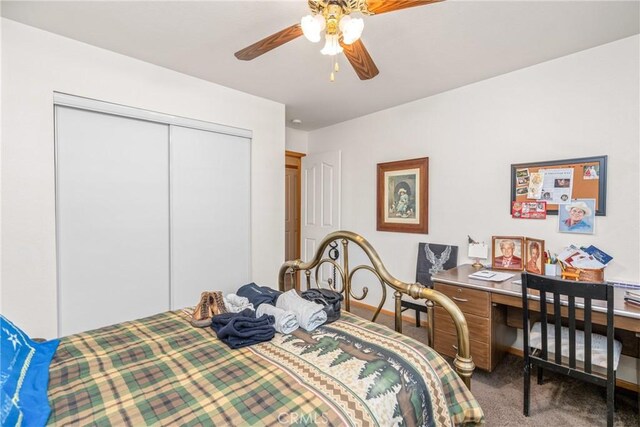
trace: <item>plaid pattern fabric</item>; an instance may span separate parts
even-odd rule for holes
[[[343,408],[336,404],[335,396],[318,396],[318,387],[313,386],[285,363],[268,363],[267,353],[276,350],[276,343],[265,343],[232,351],[217,338],[211,328],[193,328],[183,311],[163,313],[137,321],[127,322],[63,338],[50,368],[49,397],[52,412],[49,425],[194,425],[236,426],[241,425],[365,425],[364,418],[349,415],[365,411],[359,408]],[[451,418],[448,423],[462,424],[483,422],[483,414],[476,401],[447,363],[434,351],[412,339],[344,312],[341,320],[330,325],[338,331],[341,326],[365,330],[382,334],[391,343],[413,346],[428,359],[440,378]],[[373,417],[370,424],[379,424]]]

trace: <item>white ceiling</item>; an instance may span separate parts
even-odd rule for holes
[[[401,104],[640,33],[639,1],[460,1],[452,0],[365,18],[365,27],[362,39],[381,72],[372,80],[360,81],[344,57],[340,57],[341,69],[334,83],[329,82],[330,60],[319,53],[320,44],[314,44],[301,37],[249,62],[236,60],[233,53],[296,22],[309,11],[305,0],[275,1],[180,1],[176,2],[108,1],[3,1],[1,16],[216,83],[286,104],[287,126],[312,130]],[[294,118],[301,119],[302,125],[293,126],[289,121]]]

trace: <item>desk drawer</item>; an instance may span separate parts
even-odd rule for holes
[[[490,348],[489,344],[480,342],[474,340],[470,340],[470,345],[472,360],[478,368],[489,371],[491,370],[490,363]],[[435,333],[434,342],[434,348],[439,353],[451,357],[455,357],[457,350],[457,336],[454,334],[450,334],[442,332]]]
[[[465,314],[471,314],[483,317],[488,318],[490,313],[490,296],[489,292],[477,290],[451,285],[439,283],[435,282],[434,289],[444,294],[453,300]]]
[[[489,343],[489,333],[491,326],[490,319],[470,314],[465,314],[465,316],[469,330],[470,339],[473,340],[485,343]],[[449,314],[441,307],[435,307],[435,321],[434,323],[436,335],[441,332],[456,335],[456,329],[453,321]]]

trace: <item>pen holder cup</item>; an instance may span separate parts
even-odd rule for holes
[[[587,282],[604,282],[604,269],[579,269],[571,267],[567,267],[562,274],[562,277],[569,280],[573,280]]]
[[[545,270],[544,274],[547,276],[558,276],[558,265],[556,264],[544,264],[544,270]]]

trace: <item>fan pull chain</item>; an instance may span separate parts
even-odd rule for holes
[[[338,62],[337,55],[334,55],[330,58],[332,58],[333,65],[332,70],[330,74],[330,81],[333,82],[335,81],[335,73],[339,72],[339,66]]]

